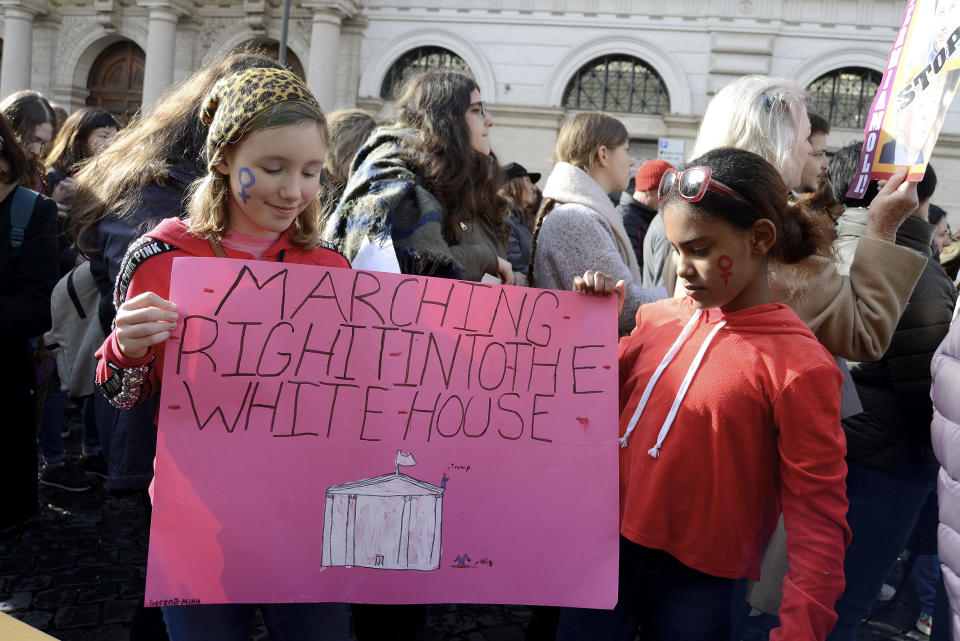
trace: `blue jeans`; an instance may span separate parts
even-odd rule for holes
[[[916,559],[913,571],[913,576],[922,611],[932,615],[935,607],[937,584],[940,577],[940,561],[937,554],[919,554]]]
[[[108,469],[106,488],[108,492],[120,492],[130,490],[146,490],[153,477],[153,463],[156,451],[157,428],[153,421],[159,402],[160,393],[128,410],[119,410],[111,405],[100,389],[96,387],[93,399],[97,424]]]
[[[745,613],[746,580],[714,577],[689,568],[665,552],[646,548],[620,537],[620,563],[618,603],[613,611],[565,608],[561,612],[556,641],[580,641],[584,639],[602,639],[606,641],[633,641],[639,627],[641,639],[645,641],[733,641],[739,638],[739,627]]]
[[[42,411],[40,429],[38,437],[41,453],[46,464],[51,465],[58,463],[66,457],[62,441],[61,432],[64,422],[64,406],[67,394],[60,389],[60,380],[55,369],[49,379]]]
[[[267,629],[272,641],[347,641],[349,634],[348,605],[338,603],[303,603],[299,604],[234,604],[173,606],[161,608],[170,641],[246,641],[250,639],[256,608],[260,608]]]
[[[950,604],[946,592],[942,571],[938,577],[933,616],[933,621],[931,637],[930,641],[951,641],[951,633],[952,617]]]
[[[64,409],[67,393],[61,390],[61,381],[55,368],[51,374],[43,406],[39,437],[40,449],[46,464],[53,465],[63,460],[66,456],[61,435],[61,431],[64,424]],[[101,445],[97,429],[94,413],[94,408],[91,397],[84,397],[82,407],[83,429],[83,455],[93,455],[101,452]]]
[[[846,587],[835,607],[838,617],[837,624],[827,641],[855,641],[857,630],[876,600],[884,581],[910,537],[918,515],[935,483],[933,479],[908,479],[891,476],[848,460],[848,473],[846,481],[846,493],[849,503],[847,520],[852,532],[852,541],[846,553],[844,564]]]

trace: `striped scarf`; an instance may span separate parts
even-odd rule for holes
[[[359,150],[351,165],[351,171],[342,197],[336,209],[326,222],[323,237],[331,242],[350,260],[354,259],[366,237],[372,242],[381,241],[390,235],[401,270],[405,273],[458,278],[463,268],[453,256],[442,232],[447,213],[434,195],[423,185],[421,180],[410,168],[404,154],[405,141],[418,134],[416,129],[389,127],[376,130]]]

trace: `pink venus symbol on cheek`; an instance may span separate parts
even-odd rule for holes
[[[732,259],[726,255],[721,255],[717,261],[717,267],[721,270],[720,277],[724,279],[724,283],[726,286],[732,273],[731,269],[733,265]]]
[[[245,205],[251,196],[246,193],[246,189],[253,186],[255,183],[255,179],[252,171],[246,167],[242,167],[238,172],[238,181],[241,188],[239,194],[243,201]]]

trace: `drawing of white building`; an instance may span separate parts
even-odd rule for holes
[[[323,566],[355,566],[379,569],[432,571],[440,568],[442,509],[444,489],[399,472],[399,465],[415,464],[411,455],[399,453],[395,473],[329,487],[326,491],[324,519],[322,559]]]

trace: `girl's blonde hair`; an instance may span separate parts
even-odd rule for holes
[[[771,163],[780,173],[786,183],[799,179],[802,168],[798,163],[797,152],[804,129],[808,97],[807,92],[791,79],[757,75],[743,76],[726,86],[710,101],[703,118],[691,157],[698,157],[713,149],[724,147],[734,147],[755,153]],[[798,187],[788,183],[789,188]]]
[[[227,201],[230,195],[229,178],[214,168],[209,170],[205,176],[196,180],[190,187],[188,208],[190,233],[207,239],[221,240],[229,224],[229,212]],[[248,134],[272,128],[297,125],[306,121],[314,121],[318,127],[325,145],[328,139],[326,120],[321,110],[308,103],[290,101],[277,103],[258,113],[248,122],[240,139],[227,147],[241,144]],[[296,218],[289,231],[291,242],[297,247],[308,250],[318,247],[322,212],[320,190]]]
[[[602,146],[611,149],[620,146],[629,141],[629,134],[623,123],[616,118],[600,112],[588,112],[578,114],[564,123],[559,132],[554,150],[554,161],[570,163],[588,173],[596,162],[598,152]],[[551,198],[546,198],[542,204],[534,228],[532,241],[529,274],[530,280],[534,283],[534,264],[539,233],[545,218],[555,207],[561,203]]]
[[[97,232],[100,222],[109,216],[128,221],[144,206],[144,192],[149,185],[165,183],[170,177],[170,170],[178,164],[188,166],[191,174],[200,175],[203,170],[200,160],[208,130],[200,121],[199,114],[204,98],[221,77],[246,69],[256,67],[284,68],[280,63],[254,50],[244,50],[218,59],[194,72],[191,76],[172,88],[156,103],[149,114],[138,114],[132,124],[121,130],[107,149],[84,165],[76,177],[78,190],[71,199],[71,227],[73,236],[82,254],[92,254],[102,250]],[[137,228],[141,234],[160,220],[152,220]]]

